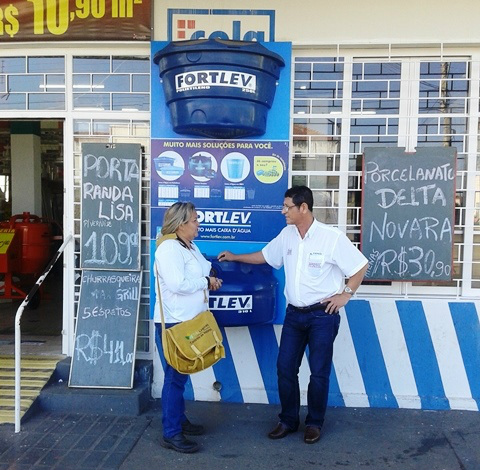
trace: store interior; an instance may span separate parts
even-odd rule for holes
[[[15,317],[25,297],[35,285],[36,279],[41,275],[63,240],[63,205],[64,186],[63,163],[64,159],[63,146],[63,121],[59,120],[22,121],[16,120],[0,120],[0,354],[14,354]],[[23,311],[21,319],[22,354],[37,355],[61,353],[63,286],[62,258],[60,258],[52,269],[30,304]],[[33,185],[28,171],[15,170],[15,159],[25,157],[18,154],[24,138],[26,149],[31,136],[26,133],[22,135],[16,135],[17,143],[12,145],[12,130],[26,128],[25,124],[33,124],[35,148],[35,184],[41,185],[41,203],[37,200],[34,207],[42,208],[37,213],[24,216],[23,211],[29,212],[32,206],[24,208],[15,201],[15,195],[24,188],[26,192]],[[39,157],[42,164],[37,165]]]

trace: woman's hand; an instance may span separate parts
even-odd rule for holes
[[[210,276],[209,279],[209,288],[211,291],[215,291],[219,289],[222,286],[223,280],[213,276]]]

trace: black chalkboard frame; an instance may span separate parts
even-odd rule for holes
[[[76,388],[106,388],[131,389],[133,385],[137,340],[138,321],[142,284],[142,272],[128,272],[89,270],[83,270],[82,277],[75,330],[75,338],[69,377],[69,387]],[[105,328],[106,322],[113,319],[106,314],[104,319],[93,316],[93,307],[88,313],[88,317],[84,317],[81,313],[85,308],[85,304],[89,302],[101,313],[102,301],[112,301],[107,308],[115,308],[118,313],[125,312],[130,304],[132,314],[128,319],[128,326],[132,328],[123,328],[120,332],[120,336],[113,340],[112,332],[118,332],[111,327],[119,324],[111,323],[109,328]],[[111,278],[116,280],[124,278],[125,282],[114,282],[122,289],[125,296],[128,294],[127,287],[136,287],[137,299],[127,299],[109,298],[108,294],[92,295],[92,287],[98,284],[94,281],[100,277]],[[110,364],[101,364],[99,368],[91,369],[86,369],[92,362],[95,367],[105,354],[106,359],[110,354]],[[83,281],[85,276],[91,276],[93,280],[92,284]],[[81,334],[83,343],[79,354],[77,348]],[[90,320],[88,327],[85,323]],[[127,347],[123,348],[126,340]],[[128,281],[129,277],[134,279]]]
[[[133,143],[86,143],[82,144],[81,187],[81,219],[80,238],[81,242],[80,259],[80,268],[85,269],[132,270],[141,270],[141,188],[142,172],[141,159],[141,145]],[[106,159],[111,159],[121,152],[130,159],[135,159],[139,175],[137,184],[128,184],[132,197],[138,201],[132,203],[134,221],[130,222],[110,220],[98,220],[92,219],[94,213],[100,213],[99,203],[103,202],[102,197],[97,200],[87,200],[84,189],[86,184],[93,182],[85,177],[85,164],[84,160],[86,155],[99,154]],[[130,249],[133,248],[129,263],[122,263],[120,253],[113,262],[98,259],[98,256],[107,258],[107,254],[103,255],[102,248],[107,247],[113,244],[121,251],[122,247],[128,245],[128,255],[130,255]],[[86,259],[87,251],[94,253],[90,259]],[[98,233],[95,230],[95,238],[91,238],[94,232],[92,228],[93,224],[99,224],[94,226]],[[105,215],[110,215],[107,207]],[[86,248],[95,245],[92,250]],[[122,235],[123,240],[118,239]],[[88,177],[91,178],[91,171]],[[133,240],[134,244],[130,244]]]
[[[453,275],[453,253],[455,216],[456,172],[456,148],[444,146],[440,147],[417,147],[415,152],[406,152],[404,148],[390,147],[377,147],[365,148],[362,161],[362,187],[361,236],[360,249],[369,261],[369,268],[365,277],[365,281],[434,282],[438,283],[451,282]],[[444,192],[449,205],[440,216],[444,215],[444,222],[449,218],[451,230],[451,240],[450,244],[442,243],[430,243],[427,253],[415,246],[402,246],[403,254],[415,252],[418,261],[414,261],[413,265],[415,269],[409,270],[412,266],[402,272],[402,267],[396,271],[392,269],[387,274],[375,275],[377,271],[373,266],[378,267],[378,254],[383,255],[386,249],[395,254],[387,261],[387,265],[397,254],[400,261],[399,249],[393,243],[384,245],[378,250],[372,247],[371,241],[366,241],[373,218],[371,211],[375,196],[370,191],[366,170],[366,164],[379,161],[384,164],[391,170],[398,170],[398,162],[407,163],[415,162],[415,158],[431,159],[436,157],[445,165],[452,165],[449,169],[449,189]],[[438,205],[425,212],[426,217],[439,216]],[[430,272],[420,273],[418,267],[423,262]],[[409,214],[409,208],[406,204],[401,210],[401,215]],[[405,230],[405,220],[398,224],[398,230]],[[405,178],[406,184],[411,183],[410,177],[407,171]],[[436,270],[432,260],[438,261],[440,267]],[[377,231],[382,224],[377,222]],[[383,223],[388,219],[385,213]],[[437,252],[442,252],[437,259]],[[418,254],[422,252],[422,259]],[[394,223],[399,222],[393,218]],[[382,167],[380,171],[386,168]]]

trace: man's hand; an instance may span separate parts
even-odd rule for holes
[[[352,297],[350,294],[344,292],[339,294],[336,294],[324,300],[323,303],[327,304],[325,311],[329,314],[333,314],[338,313],[339,309],[345,306]]]
[[[222,262],[225,261],[234,261],[234,259],[235,255],[229,251],[225,251],[227,250],[220,252],[217,257],[218,261]]]

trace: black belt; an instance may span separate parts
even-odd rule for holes
[[[319,302],[312,305],[303,307],[297,307],[291,304],[287,305],[300,313],[309,313],[313,311],[320,310],[325,310],[327,306],[325,303]]]

